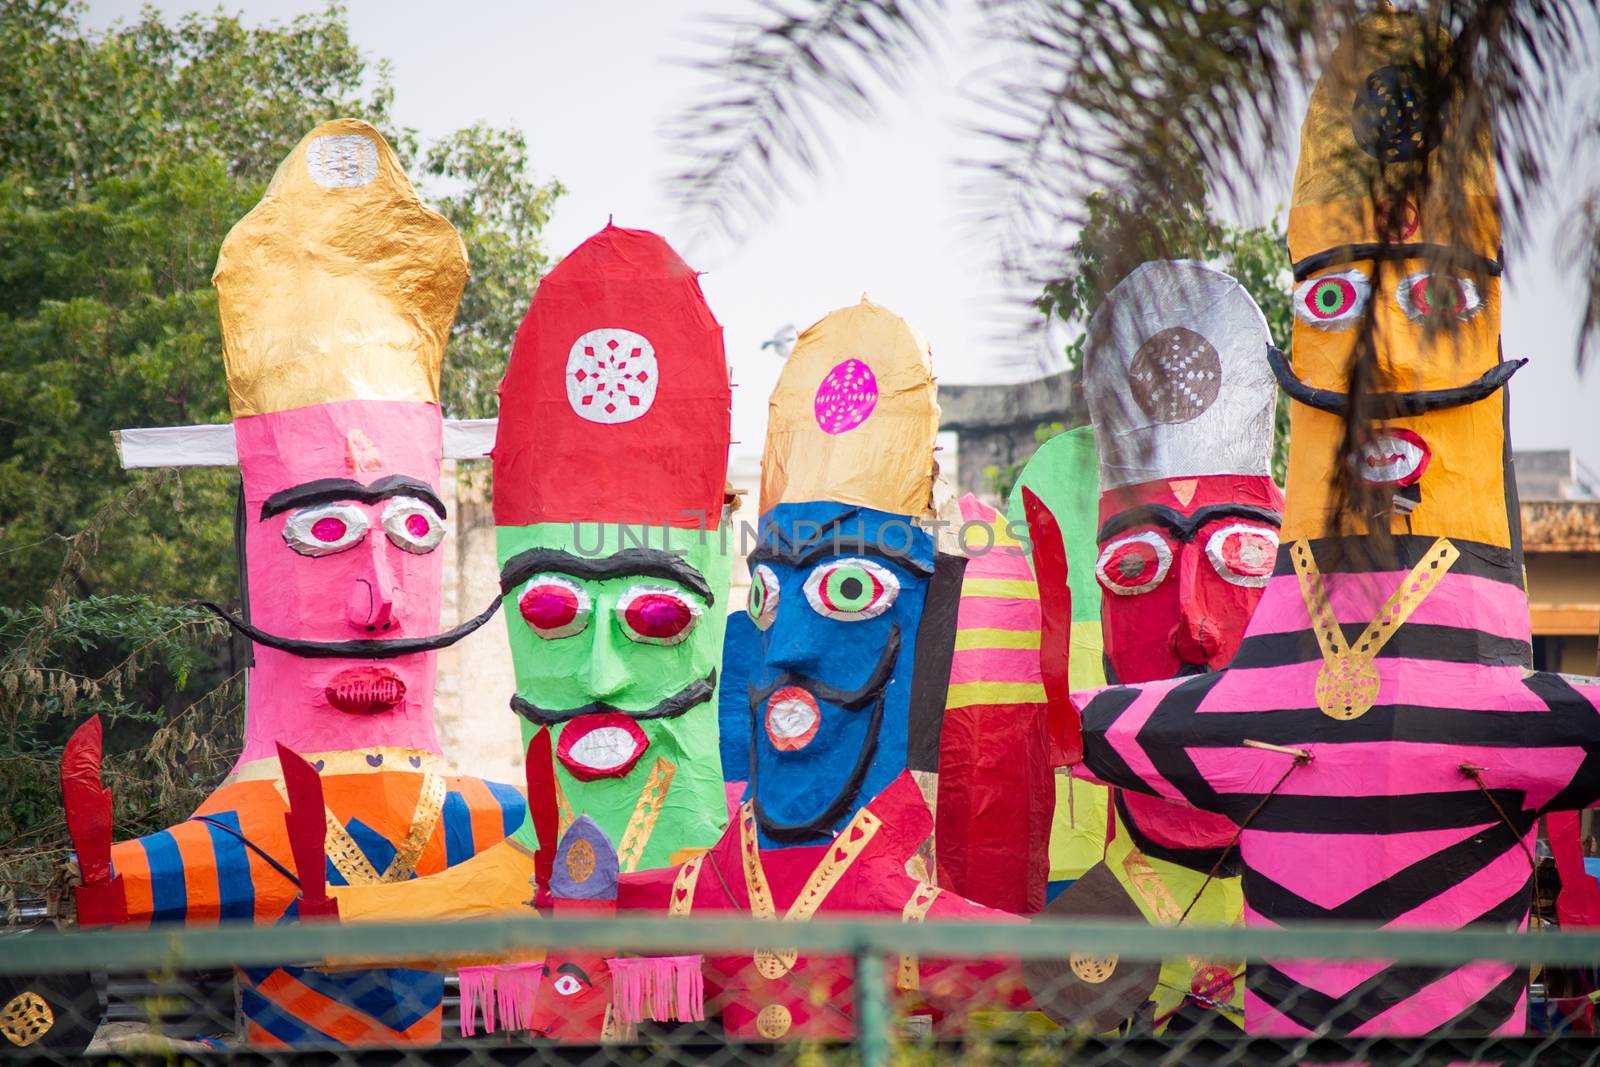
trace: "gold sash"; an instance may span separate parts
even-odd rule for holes
[[[1299,585],[1323,658],[1315,683],[1315,694],[1320,711],[1341,721],[1359,718],[1374,706],[1381,681],[1373,662],[1379,651],[1434,589],[1460,557],[1460,552],[1448,539],[1440,537],[1394,591],[1353,646],[1347,641],[1329,602],[1326,586],[1307,541],[1301,540],[1292,545],[1291,554]]]

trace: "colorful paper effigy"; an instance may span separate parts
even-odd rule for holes
[[[1087,425],[1059,434],[1042,444],[1019,473],[1007,503],[1007,529],[1026,529],[1022,490],[1029,489],[1052,511],[1061,526],[1068,568],[1071,607],[1070,668],[1073,685],[1090,686],[1104,684],[1103,643],[1101,628],[1101,590],[1093,572],[1099,549],[1096,542],[1098,495],[1098,470],[1093,427]],[[1048,847],[1049,870],[1046,894],[1050,900],[1103,859],[1109,815],[1109,789],[1074,777],[1062,770],[1054,776],[1055,805]],[[1028,554],[1030,569],[1033,565],[1031,542]]]
[[[273,921],[295,914],[299,884],[284,821],[287,805],[276,745],[300,752],[320,772],[325,798],[327,878],[334,886],[394,883],[442,870],[500,842],[520,821],[526,804],[516,788],[448,774],[432,720],[437,652],[490,619],[497,604],[455,630],[439,633],[446,511],[439,498],[442,423],[437,393],[444,348],[468,269],[464,247],[449,222],[420,202],[387,142],[367,123],[339,119],[312,130],[281,165],[261,202],[233,228],[222,247],[215,276],[241,476],[246,616],[227,620],[253,642],[243,754],[229,778],[184,824],[109,849],[127,923]],[[241,971],[241,1003],[252,1039],[264,1043],[412,1042],[438,1039],[442,982],[436,974],[398,969],[341,975],[288,967]],[[68,817],[98,789],[98,731],[91,752],[69,752]],[[99,855],[110,837],[108,804],[104,819],[74,830],[74,842],[85,855]]]
[[[717,742],[717,690],[732,547],[722,528],[732,394],[720,327],[705,302],[694,271],[657,234],[608,226],[569,254],[540,284],[518,336],[501,390],[500,420],[493,458],[498,554],[518,687],[511,706],[522,719],[524,736],[551,731],[561,826],[587,813],[615,844],[623,873],[668,865],[679,850],[709,847],[722,834],[726,810]],[[531,822],[516,837],[533,848]]]
[[[963,557],[937,552],[934,537],[916,522],[930,509],[938,412],[928,346],[903,319],[863,298],[860,303],[831,313],[802,333],[772,395],[762,469],[760,543],[751,554],[750,616],[761,633],[761,663],[749,676],[749,798],[764,849],[825,842],[845,826],[857,810],[908,768],[930,778],[938,769],[940,735]]]
[[[1270,476],[1276,386],[1262,356],[1271,342],[1263,315],[1238,281],[1196,262],[1164,261],[1142,264],[1111,290],[1089,326],[1085,387],[1097,440],[1101,487],[1094,576],[1102,589],[1106,675],[1124,682],[1144,682],[1211,671],[1231,660],[1275,560],[1284,497]],[[1113,791],[1114,816],[1103,859],[1147,922],[1238,925],[1243,905],[1233,822],[1220,815],[1124,791]],[[1194,958],[1166,961],[1147,1023],[1157,1030],[1203,1021],[1212,1010],[1237,1023],[1243,1020],[1242,964]],[[1053,908],[1071,916],[1077,895],[1069,888]]]
[[[1046,724],[1046,700],[1039,664],[1040,612],[1037,587],[1022,546],[998,512],[969,494],[959,500],[960,540],[969,555],[961,586],[955,645],[940,744],[940,772],[936,816],[938,884],[984,905],[1028,916],[1044,908],[1055,788]]]
[[[1432,23],[1414,16],[1382,12],[1363,19],[1333,55],[1311,98],[1288,226],[1296,281],[1293,360],[1267,353],[1292,404],[1287,500],[1277,563],[1231,666],[1205,675],[1080,693],[1086,771],[1110,783],[1226,815],[1240,824],[1247,923],[1265,925],[1338,920],[1401,928],[1522,927],[1530,913],[1535,822],[1540,812],[1579,809],[1600,797],[1593,755],[1600,747],[1600,687],[1529,668],[1530,637],[1503,387],[1520,363],[1499,358],[1499,231],[1491,144],[1459,130],[1460,113],[1427,98],[1420,68],[1450,51],[1434,47]],[[1250,967],[1247,1028],[1276,1035],[1321,1032],[1332,1020],[1355,1035],[1420,1034],[1447,1027],[1511,1034],[1525,1029],[1526,969],[1498,961],[1416,968],[1380,960],[1364,962],[1271,959]],[[1357,470],[1377,505],[1364,514],[1345,513],[1335,486],[1348,383],[1367,316],[1379,359],[1367,410],[1375,421]],[[1408,188],[1395,179],[1414,179],[1411,198],[1374,215],[1372,192]]]
[[[763,919],[803,922],[817,915],[883,913],[914,923],[929,917],[1016,921],[931,883],[924,849],[935,828],[925,794],[934,784],[964,558],[936,551],[934,538],[918,522],[930,508],[937,412],[928,346],[902,319],[866,300],[824,318],[802,334],[773,394],[763,469],[761,543],[751,555],[752,584],[749,608],[761,651],[748,668],[749,783],[733,823],[711,850],[669,870],[621,876],[619,906],[685,916],[735,910]],[[790,950],[770,949],[748,956],[707,960],[706,999],[732,1038],[764,1040],[837,1037],[854,1033],[854,975],[848,960],[805,958]],[[1002,961],[978,967],[905,958],[890,981],[935,1020],[954,1026],[977,1006],[1015,1007],[1028,1002],[1018,968]],[[1012,842],[1026,858],[1028,843]]]

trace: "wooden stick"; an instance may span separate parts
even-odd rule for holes
[[[1283,746],[1255,740],[1245,739],[1242,743],[1246,746],[1293,756],[1300,762],[1308,762],[1313,756],[1308,750]]]

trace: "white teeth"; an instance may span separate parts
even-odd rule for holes
[[[573,743],[570,750],[570,758],[577,763],[594,770],[609,770],[624,764],[636,754],[637,740],[626,729],[612,726],[594,729]]]
[[[784,738],[795,738],[804,735],[817,720],[817,711],[805,702],[800,700],[785,700],[770,706],[768,718],[770,731],[775,735]]]
[[[1424,455],[1422,449],[1415,444],[1400,438],[1390,437],[1381,437],[1363,448],[1361,454],[1361,473],[1365,481],[1378,484],[1394,483],[1413,473],[1421,463]]]

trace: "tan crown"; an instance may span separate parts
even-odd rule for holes
[[[279,167],[262,199],[230,232],[222,245],[213,279],[217,292],[231,409],[235,418],[345,400],[399,400],[438,403],[442,356],[469,269],[465,247],[450,222],[421,202],[390,146],[372,125],[356,119],[337,119],[318,126],[301,141]]]

